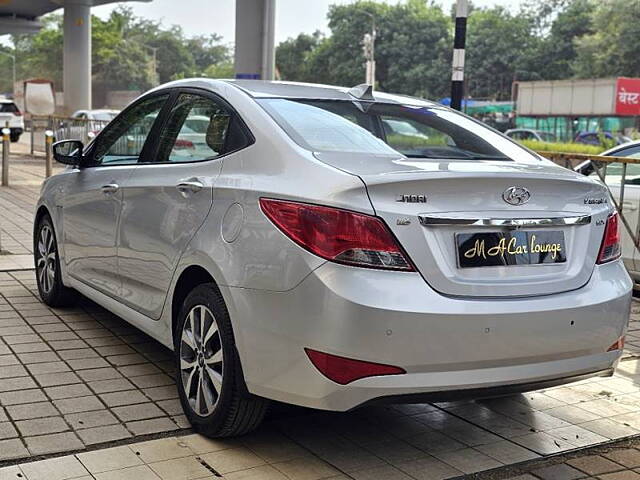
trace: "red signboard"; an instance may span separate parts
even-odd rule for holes
[[[615,111],[617,115],[640,115],[640,78],[631,78],[621,77],[617,79],[616,92],[616,107]]]

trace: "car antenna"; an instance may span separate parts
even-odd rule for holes
[[[373,86],[365,83],[356,86],[348,90],[348,94],[356,99],[353,103],[356,107],[364,113],[370,108],[371,104],[365,103],[361,101],[365,101],[370,102],[375,100],[373,93]]]

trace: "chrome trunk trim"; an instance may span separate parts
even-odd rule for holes
[[[511,228],[534,227],[556,227],[561,226],[584,225],[590,224],[592,219],[591,215],[562,217],[542,218],[511,218],[507,219],[497,218],[472,218],[432,215],[419,215],[418,217],[421,224],[428,227],[441,226],[482,227],[502,227]]]

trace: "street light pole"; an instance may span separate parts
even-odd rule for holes
[[[372,86],[375,86],[375,51],[376,29],[375,16],[369,12],[362,12],[370,17],[371,17],[372,23],[371,32],[366,34],[365,35],[363,41],[363,49],[366,61],[366,70],[365,83]]]
[[[464,91],[464,68],[465,56],[466,30],[468,11],[468,0],[457,0],[454,43],[452,66],[451,101],[451,108],[461,111]]]
[[[16,73],[16,59],[15,55],[0,51],[0,55],[2,55],[8,57],[12,59],[12,77],[13,81],[12,86],[12,92],[15,100],[15,95]]]

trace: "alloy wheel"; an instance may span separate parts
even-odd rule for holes
[[[223,353],[219,328],[214,316],[209,308],[203,305],[197,305],[190,310],[183,325],[180,346],[180,372],[185,395],[194,413],[202,417],[210,415],[215,409],[221,394],[223,374]]]
[[[40,287],[46,294],[50,293],[54,285],[55,277],[57,253],[52,229],[48,225],[44,225],[40,231],[37,247],[37,264],[36,262],[38,280]]]

